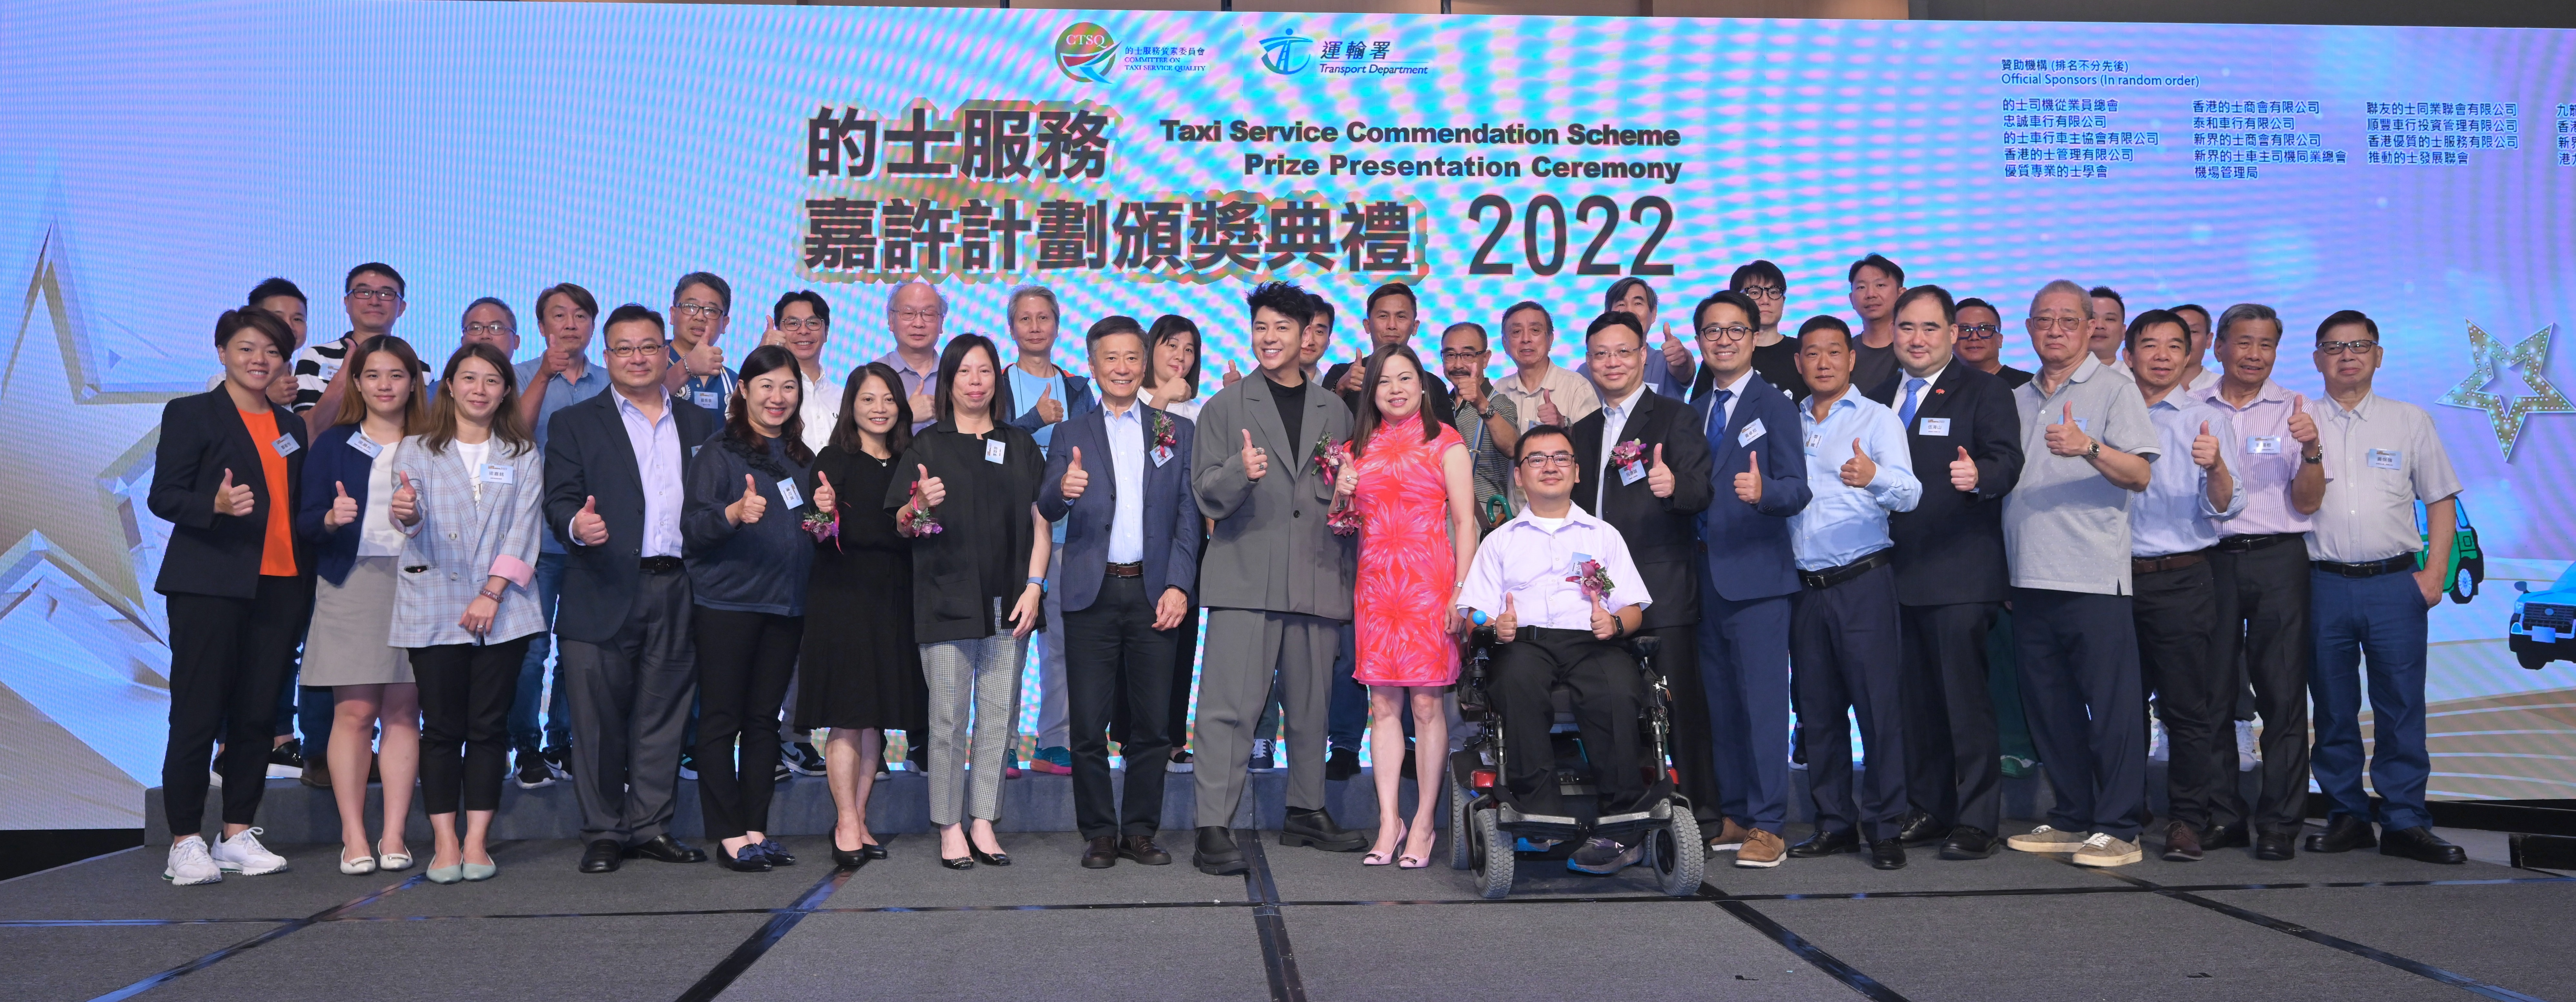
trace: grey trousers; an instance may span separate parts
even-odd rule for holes
[[[1020,686],[1028,640],[1013,637],[1007,624],[987,638],[920,644],[922,668],[929,691],[929,727],[928,774],[931,822],[942,826],[962,823],[966,814],[989,821],[1000,818],[1001,790],[1009,744],[1015,738]],[[966,759],[971,749],[971,771]]]
[[[1275,674],[1285,707],[1289,774],[1285,802],[1290,809],[1309,810],[1324,807],[1327,716],[1339,621],[1306,615],[1255,610],[1211,608],[1207,612],[1207,630],[1192,743],[1198,766],[1194,773],[1197,827],[1230,825],[1249,781],[1248,760],[1255,724],[1269,695]]]
[[[560,653],[572,724],[571,769],[586,840],[611,839],[632,846],[667,833],[674,814],[678,763],[697,680],[691,622],[692,589],[685,573],[644,574],[628,620],[607,643],[563,640]]]

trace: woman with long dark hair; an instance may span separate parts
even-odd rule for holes
[[[1043,626],[1042,601],[1050,550],[1050,529],[1035,504],[1045,465],[1032,435],[998,419],[1015,411],[993,342],[977,334],[953,337],[943,353],[937,377],[936,422],[912,440],[882,501],[895,514],[898,530],[912,537],[915,631],[930,697],[931,822],[941,827],[941,863],[951,869],[1010,863],[992,829],[999,816],[1006,743],[1012,736],[1028,634]],[[967,766],[969,713],[973,726],[971,785]],[[971,836],[962,822],[972,814]]]
[[[1195,421],[1203,404],[1198,395],[1203,339],[1200,329],[1192,319],[1173,313],[1157,318],[1147,332],[1148,353],[1147,386],[1138,399],[1149,406]],[[1167,718],[1171,750],[1167,771],[1188,773],[1194,769],[1193,755],[1188,746],[1192,683],[1198,657],[1201,609],[1192,602],[1176,632],[1174,675]],[[1205,554],[1204,535],[1199,553]],[[1207,521],[1201,520],[1203,535]]]
[[[307,764],[352,780],[331,786],[342,826],[341,873],[353,875],[406,870],[414,863],[403,835],[419,761],[420,703],[408,657],[390,641],[405,534],[389,513],[397,488],[397,463],[404,438],[421,430],[426,420],[426,395],[416,354],[402,338],[380,334],[360,341],[343,360],[358,406],[340,408],[337,424],[318,435],[303,470],[296,529],[316,556],[317,580],[312,621],[304,646],[302,685],[332,688],[334,716],[327,748],[314,750],[324,760]],[[383,800],[381,836],[369,842],[364,815],[372,750],[387,791],[401,791]]]
[[[763,345],[743,359],[723,430],[697,450],[687,467],[681,527],[691,585],[701,705],[695,751],[706,834],[720,840],[717,860],[728,869],[760,873],[796,859],[765,836],[780,749],[777,718],[794,669],[804,629],[806,589],[814,546],[802,524],[807,505],[804,487],[813,455],[805,446],[800,408],[807,380],[800,378],[796,356],[783,346]],[[838,503],[828,482],[814,485],[814,505],[828,510]]]
[[[1399,343],[1378,348],[1367,364],[1350,456],[1339,465],[1335,503],[1359,515],[1354,631],[1357,681],[1370,687],[1370,727],[1380,828],[1364,864],[1425,867],[1434,837],[1433,817],[1441,802],[1434,779],[1443,775],[1448,749],[1443,689],[1457,680],[1459,623],[1451,598],[1470,567],[1479,536],[1475,520],[1471,457],[1456,429],[1425,416],[1426,386],[1420,361],[1411,348]],[[1406,747],[1402,716],[1409,700],[1416,738],[1417,809],[1408,826],[1400,817],[1399,790]]]
[[[810,613],[799,662],[794,725],[801,732],[827,727],[826,775],[836,811],[832,856],[838,866],[855,867],[888,854],[868,828],[866,809],[883,756],[883,732],[895,728],[926,737],[926,696],[914,625],[911,541],[896,533],[894,516],[880,502],[896,479],[898,461],[910,444],[912,419],[901,376],[882,362],[857,369],[847,380],[830,442],[814,458],[808,494],[817,499],[807,600]],[[820,505],[827,484],[835,506]]]
[[[497,871],[486,845],[510,751],[507,721],[528,645],[546,626],[533,586],[542,518],[543,458],[519,406],[515,369],[499,348],[480,342],[462,345],[448,361],[422,433],[403,440],[389,515],[406,535],[390,642],[406,650],[418,687],[422,719],[420,747],[422,795],[436,841],[426,877],[437,883],[490,879]],[[456,822],[460,805],[467,816],[461,838]],[[399,795],[389,780],[387,797]]]

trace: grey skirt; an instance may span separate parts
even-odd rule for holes
[[[390,645],[391,622],[396,599],[398,557],[359,557],[341,585],[317,577],[313,617],[303,653],[300,684],[308,686],[414,683],[405,651]]]

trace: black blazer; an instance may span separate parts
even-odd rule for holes
[[[614,388],[557,411],[548,423],[543,510],[547,528],[565,546],[567,567],[558,600],[555,632],[564,640],[604,644],[628,619],[640,583],[645,497],[633,449],[617,408],[618,394]],[[674,475],[681,475],[691,448],[705,442],[721,428],[716,414],[673,396],[669,401],[682,454],[674,459]],[[569,523],[589,498],[597,498],[596,512],[606,523],[609,541],[598,547],[580,546],[568,537]]]
[[[1906,429],[1914,469],[1924,485],[1918,505],[1910,511],[1891,513],[1889,526],[1900,604],[1921,606],[2006,600],[2009,578],[2001,524],[2002,499],[2015,485],[2024,460],[2012,391],[2001,378],[1955,360],[1918,397],[1916,421]],[[1948,469],[1963,447],[1980,469],[1977,491],[1964,493],[1950,487]],[[1864,395],[1895,410],[1906,375],[1901,367],[1895,376]],[[1944,435],[1925,434],[1926,419],[1948,422]]]
[[[1637,411],[1623,425],[1621,441],[1639,441],[1642,452],[1641,464],[1650,467],[1658,445],[1676,483],[1671,497],[1655,498],[1644,478],[1625,484],[1616,465],[1602,468],[1605,413],[1598,411],[1578,421],[1571,432],[1580,476],[1574,495],[1577,504],[1620,531],[1643,583],[1655,600],[1646,610],[1642,629],[1657,629],[1697,623],[1698,521],[1715,494],[1710,472],[1713,461],[1705,437],[1697,426],[1698,412],[1688,404],[1650,390],[1638,394]]]
[[[271,408],[281,435],[292,435],[298,447],[286,456],[286,496],[272,496],[262,471],[261,450],[272,448],[272,442],[255,442],[228,393],[221,388],[172,400],[165,406],[147,504],[150,512],[174,525],[154,589],[163,595],[188,594],[248,599],[256,596],[270,506],[286,505],[290,513],[310,443],[301,417],[285,407]],[[234,483],[252,488],[255,510],[246,517],[218,516],[214,509],[215,494],[228,468]],[[300,538],[296,566],[309,574],[312,563]]]

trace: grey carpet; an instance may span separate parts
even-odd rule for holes
[[[0,928],[0,965],[0,998],[19,1000],[86,999],[111,992],[273,928],[274,924],[226,922],[148,927],[92,927]]]
[[[2490,884],[2412,887],[2201,892],[2201,896],[2299,924],[2327,934],[2398,953],[2410,959],[2522,993],[2546,999],[2576,999],[2576,958],[2571,956],[2571,930],[2576,930],[2576,884]],[[2487,867],[2493,872],[2462,878],[2530,877],[2534,874]]]
[[[1123,1002],[1194,1002],[1266,998],[1267,988],[1250,908],[828,914],[810,915],[720,998],[727,1000],[882,1000],[916,1002],[925,999],[1117,999]]]

